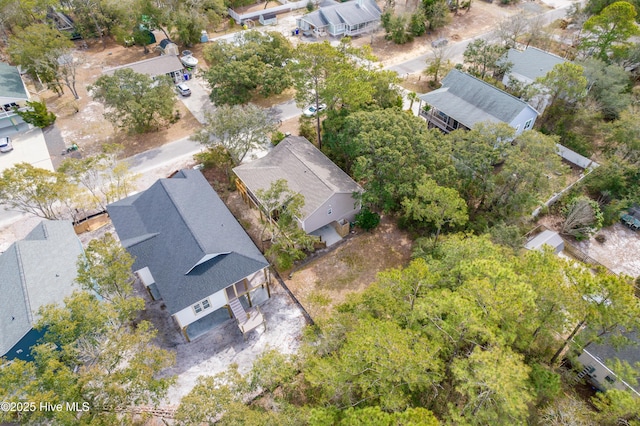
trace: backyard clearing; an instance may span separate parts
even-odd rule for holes
[[[616,223],[613,225],[602,229],[588,240],[573,243],[583,252],[617,274],[625,274],[636,278],[640,276],[640,233],[630,229],[620,223]],[[604,241],[601,243],[596,240],[596,237],[604,237]]]
[[[412,247],[412,241],[407,233],[398,229],[393,217],[383,216],[380,225],[371,232],[358,231],[351,235],[335,249],[313,260],[302,268],[293,272],[291,279],[287,274],[282,276],[287,286],[314,319],[319,319],[329,315],[333,307],[345,301],[349,294],[361,292],[375,281],[379,272],[392,268],[404,267],[409,261]]]
[[[162,372],[163,377],[177,375],[177,381],[168,391],[165,406],[177,406],[181,398],[190,392],[200,376],[212,376],[225,371],[234,363],[238,365],[240,373],[245,374],[249,372],[255,360],[266,350],[275,349],[284,354],[294,354],[299,347],[302,331],[306,323],[301,311],[274,279],[271,286],[271,298],[259,306],[265,318],[266,326],[260,326],[247,334],[246,339],[242,335],[235,320],[231,320],[188,343],[174,321],[165,309],[162,301],[152,301],[146,291],[142,289],[142,284],[136,284],[139,295],[145,298],[146,305],[141,318],[150,321],[158,331],[155,344],[176,354],[176,365]]]
[[[391,268],[403,267],[410,261],[412,242],[410,235],[398,228],[393,217],[384,215],[377,228],[367,233],[359,229],[353,231],[342,241],[333,246],[315,253],[309,261],[299,268],[294,267],[292,271],[284,271],[280,274],[286,285],[313,319],[321,318],[330,313],[333,307],[345,301],[349,294],[362,291],[375,281],[378,273]],[[262,227],[258,210],[244,203],[237,190],[229,194],[225,201],[228,207],[258,247],[262,250],[261,233]]]

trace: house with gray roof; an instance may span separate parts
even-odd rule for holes
[[[300,136],[288,136],[269,152],[266,156],[241,165],[233,169],[239,180],[240,189],[248,195],[254,204],[261,205],[256,191],[269,189],[271,184],[280,179],[285,179],[290,190],[303,195],[305,203],[302,209],[302,217],[298,218],[300,227],[310,234],[324,227],[332,226],[337,229],[348,224],[360,210],[361,206],[358,195],[364,191],[357,183],[305,138]]]
[[[461,71],[454,69],[442,81],[442,87],[436,90],[419,96],[420,102],[420,115],[426,119],[430,127],[437,128],[446,133],[459,129],[471,129],[478,123],[484,122],[495,123],[507,123],[516,130],[516,135],[532,128],[538,115],[537,111],[527,103],[505,92],[486,82]]]
[[[621,390],[629,390],[640,398],[640,377],[635,377],[637,383],[633,384],[629,383],[617,375],[612,369],[612,363],[617,360],[626,363],[630,366],[637,369],[640,362],[640,348],[638,347],[639,341],[636,332],[626,332],[622,334],[632,343],[621,347],[616,346],[606,338],[602,343],[591,343],[583,349],[578,359],[583,368],[578,375],[579,378],[584,378],[599,390],[604,391],[608,389],[615,388]]]
[[[184,66],[176,55],[162,55],[159,56],[132,63],[119,66],[104,70],[102,74],[111,75],[117,70],[122,69],[130,69],[137,73],[147,75],[153,78],[162,75],[166,75],[172,78],[175,82],[179,82],[183,80],[183,74]]]
[[[512,64],[509,70],[503,77],[502,83],[509,87],[513,87],[517,85],[522,85],[527,86],[536,84],[536,79],[544,77],[557,65],[567,62],[566,60],[558,56],[542,50],[529,46],[523,52],[514,48],[510,49],[503,58],[501,62]],[[535,107],[540,114],[545,110],[549,102],[549,95],[546,94],[544,88],[540,87],[540,92],[528,100],[529,104]]]
[[[26,107],[26,103],[30,98],[28,91],[23,81],[18,68],[12,66],[6,63],[0,62],[0,128],[11,126],[16,126],[24,121],[14,112],[14,108],[22,109]]]
[[[0,255],[0,317],[0,355],[10,360],[14,359],[31,360],[30,349],[44,333],[33,328],[39,318],[38,311],[43,305],[61,303],[78,288],[74,283],[76,278],[78,257],[83,253],[82,245],[76,235],[70,221],[52,221],[44,220],[37,225],[24,239],[16,242]]]
[[[380,24],[380,19],[382,12],[374,0],[353,0],[342,3],[332,0],[327,0],[321,4],[319,9],[296,19],[297,26],[306,34],[318,36],[324,36],[328,35],[336,37],[349,36],[355,36],[369,33],[376,30]]]
[[[200,172],[195,170],[182,170],[170,178],[157,180],[149,189],[108,205],[107,209],[123,247],[135,258],[134,271],[154,299],[161,299],[187,339],[193,339],[230,318],[236,318],[242,333],[247,332],[264,322],[261,312],[255,305],[265,293],[269,295],[269,264],[226,206]]]
[[[508,86],[512,78],[524,84],[532,84],[538,77],[543,77],[557,65],[568,61],[554,54],[529,46],[523,51],[513,48],[509,49],[502,61],[502,62],[511,64],[511,69],[503,76],[503,84]]]

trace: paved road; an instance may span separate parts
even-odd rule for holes
[[[385,67],[388,70],[395,71],[402,77],[409,74],[420,72],[426,68],[426,59],[434,56],[431,52],[417,57],[405,62]],[[492,31],[455,43],[449,43],[447,55],[453,62],[462,62],[462,56],[468,44],[478,39],[483,39],[489,41],[497,38],[496,31]],[[537,16],[533,14],[531,19],[538,19],[538,16],[541,16],[541,24],[546,25],[558,19],[564,18],[571,4],[567,4],[555,9],[551,10]],[[577,2],[584,4],[584,0]]]

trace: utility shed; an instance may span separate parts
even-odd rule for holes
[[[31,360],[30,348],[42,336],[42,332],[36,330],[32,327],[39,320],[38,309],[47,304],[60,303],[77,288],[74,283],[77,273],[77,259],[83,252],[82,246],[76,235],[71,222],[65,221],[50,221],[46,220],[41,222],[22,240],[11,245],[0,257],[0,355],[10,360],[15,359]]]
[[[550,230],[546,230],[536,236],[531,240],[525,244],[525,248],[531,250],[537,250],[541,251],[544,245],[550,246],[554,251],[555,254],[557,254],[564,250],[564,242],[561,236],[556,232]]]

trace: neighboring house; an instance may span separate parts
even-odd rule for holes
[[[43,305],[60,303],[77,288],[74,284],[76,278],[78,257],[83,253],[83,248],[75,233],[71,222],[43,220],[22,240],[11,245],[0,257],[0,355],[10,359],[31,360],[30,349],[44,333],[33,328],[39,318],[38,311]]]
[[[508,73],[503,76],[503,83],[508,86],[511,78],[525,84],[532,84],[538,77],[543,77],[557,65],[568,61],[558,56],[536,48],[528,46],[523,52],[514,48],[509,49],[503,61],[512,65]]]
[[[153,77],[164,75],[171,77],[174,82],[181,82],[183,79],[183,71],[184,67],[179,58],[173,55],[163,55],[148,59],[108,69],[103,71],[103,74],[112,75],[116,70],[128,68],[139,74],[144,74]]]
[[[234,168],[235,173],[240,180],[238,183],[241,191],[247,194],[255,205],[261,205],[256,191],[269,189],[270,185],[277,180],[282,179],[286,180],[290,190],[303,195],[305,203],[302,209],[302,216],[298,220],[301,228],[309,234],[324,227],[333,225],[340,234],[339,229],[348,229],[348,224],[360,210],[361,204],[356,193],[362,193],[363,189],[344,172],[304,137],[296,136],[288,136],[275,147],[265,156]]]
[[[353,36],[370,33],[378,28],[380,24],[381,11],[377,4],[374,0],[354,0],[341,3],[331,0],[323,2],[318,10],[309,13],[296,20],[297,26],[306,34],[310,33],[316,36],[324,36],[328,35],[337,37],[348,36]]]
[[[12,125],[16,127],[25,121],[13,111],[17,106],[21,110],[26,107],[26,102],[30,99],[29,94],[18,69],[0,61],[0,128],[8,127]]]
[[[557,65],[567,62],[565,59],[555,55],[533,47],[527,47],[524,51],[520,51],[514,48],[510,49],[503,59],[503,62],[507,62],[512,64],[510,71],[504,75],[502,82],[507,86],[512,86],[514,81],[524,85],[529,85],[534,84],[536,79],[545,76]],[[530,104],[536,107],[537,111],[542,113],[548,105],[549,97],[542,92],[529,100]]]
[[[537,235],[525,244],[525,248],[529,250],[543,250],[544,246],[548,246],[553,249],[555,254],[557,254],[564,250],[564,241],[560,235],[556,232],[547,229]]]
[[[200,172],[192,170],[182,170],[171,178],[158,180],[149,189],[106,206],[122,244],[135,259],[134,270],[153,298],[162,300],[187,339],[195,338],[234,316],[243,334],[265,322],[259,309],[253,306],[262,297],[269,294],[269,265],[256,246]],[[245,306],[249,307],[249,313],[245,312]]]
[[[516,135],[532,128],[538,115],[537,111],[525,102],[481,80],[466,73],[453,69],[442,81],[442,87],[436,90],[419,96],[420,102],[420,115],[426,119],[430,127],[437,128],[446,133],[459,129],[472,129],[477,123],[484,122],[497,123],[504,122],[516,129]]]
[[[590,343],[577,358],[584,368],[578,375],[579,378],[585,378],[594,386],[600,390],[605,390],[611,388],[616,388],[621,390],[630,389],[636,396],[640,396],[640,386],[636,384],[632,385],[619,377],[607,365],[617,359],[621,361],[625,361],[632,367],[637,368],[636,364],[640,362],[640,350],[637,337],[635,333],[627,333],[626,337],[637,343],[634,345],[630,345],[617,349],[607,342],[600,344]],[[640,379],[640,377],[636,377],[636,381]]]

